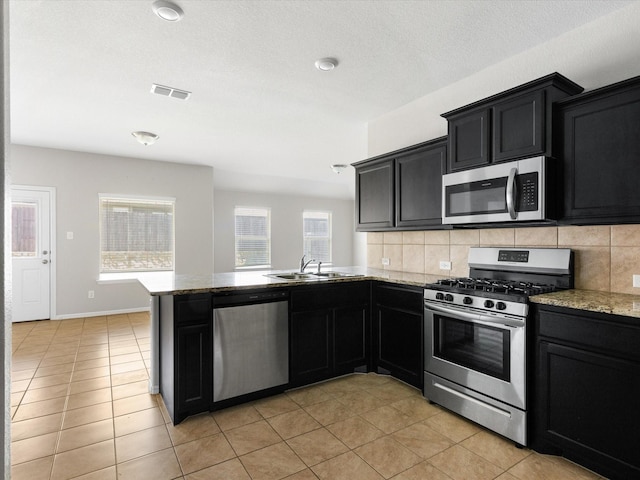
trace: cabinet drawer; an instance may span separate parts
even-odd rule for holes
[[[327,308],[332,309],[348,306],[361,305],[365,305],[369,303],[370,289],[370,282],[366,281],[344,282],[339,281],[332,285],[316,285],[310,288],[300,287],[293,288],[291,292],[291,310],[296,311],[315,310]]]
[[[373,298],[376,304],[395,308],[422,314],[424,306],[423,299],[423,289],[418,287],[414,290],[407,287],[399,287],[388,285],[379,285],[375,286]]]
[[[570,314],[555,312],[541,311],[539,322],[539,335],[596,349],[604,352],[608,352],[620,358],[640,359],[640,321],[637,326],[616,321],[617,317],[609,315],[605,316],[588,316],[582,313]]]

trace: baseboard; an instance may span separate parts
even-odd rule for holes
[[[73,314],[57,315],[51,319],[53,320],[60,320],[82,318],[100,316],[115,315],[131,313],[146,312],[150,312],[150,307],[140,307],[136,308],[118,310],[91,312]]]

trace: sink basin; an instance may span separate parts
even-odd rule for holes
[[[333,278],[352,277],[360,276],[362,275],[346,273],[338,272],[322,272],[320,273],[314,273],[313,275],[321,277]]]
[[[314,279],[314,275],[308,273],[304,273],[290,272],[292,273],[272,274],[268,274],[269,277],[278,278],[288,280],[297,280]]]

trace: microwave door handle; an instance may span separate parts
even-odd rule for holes
[[[511,168],[509,174],[507,182],[506,191],[506,199],[507,209],[509,213],[511,219],[515,220],[517,218],[517,214],[515,208],[515,203],[516,187],[515,178],[518,172],[516,168]]]

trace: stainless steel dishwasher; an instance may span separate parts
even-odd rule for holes
[[[232,294],[228,296],[214,297],[213,348],[214,357],[213,364],[213,398],[215,402],[286,385],[289,379],[288,324],[288,292],[275,290],[270,292],[239,294]]]

